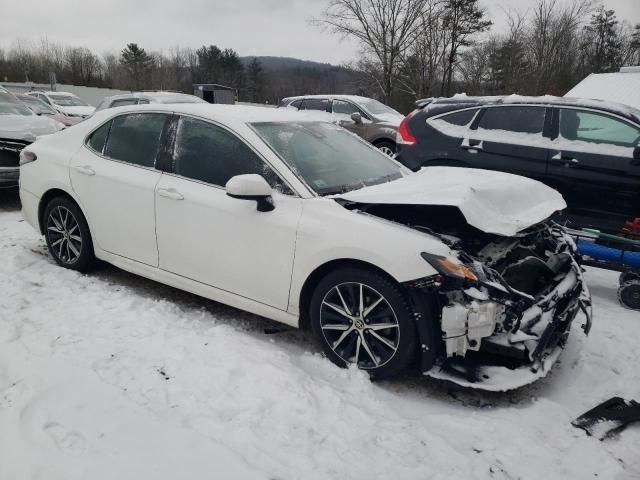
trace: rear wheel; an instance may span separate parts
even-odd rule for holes
[[[630,309],[636,310],[640,310],[640,279],[628,281],[619,287],[618,294],[618,298],[622,305]]]
[[[396,376],[406,370],[413,361],[417,352],[417,335],[413,320],[413,313],[399,286],[381,274],[376,272],[358,268],[344,268],[330,273],[317,286],[312,297],[310,317],[312,329],[319,340],[325,353],[336,364],[343,367],[355,363],[359,368],[367,370],[373,378],[388,378]]]
[[[86,221],[79,207],[72,201],[64,197],[56,197],[47,204],[43,217],[46,241],[49,251],[57,263],[63,267],[79,271],[86,271],[95,260],[90,232]]]
[[[374,146],[382,152],[390,157],[394,158],[397,152],[397,148],[395,142],[385,140],[383,141],[376,142]]]

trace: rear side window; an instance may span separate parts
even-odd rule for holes
[[[127,99],[122,99],[114,100],[111,104],[111,108],[119,107],[121,106],[134,105],[137,103],[137,99],[133,98],[129,98]]]
[[[109,130],[111,125],[111,121],[110,121],[100,127],[92,133],[88,139],[87,144],[91,149],[100,154],[102,154],[104,150],[104,146],[108,136]]]
[[[327,111],[329,102],[328,99],[305,99],[302,105],[302,109],[306,110],[310,110]]]
[[[501,130],[519,133],[536,134],[540,134],[543,132],[545,117],[545,107],[526,107],[514,106],[512,107],[495,107],[486,109],[480,121],[478,127],[486,130]]]
[[[178,123],[173,161],[173,172],[182,176],[218,186],[224,186],[234,176],[244,174],[258,174],[263,176],[272,187],[280,188],[279,178],[242,140],[224,129],[206,122],[188,118],[181,118]]]
[[[104,154],[110,158],[145,167],[154,167],[155,159],[159,148],[160,140],[164,125],[168,117],[166,114],[148,113],[132,114],[119,116],[112,120],[112,124]]]
[[[627,123],[607,115],[594,112],[569,109],[561,109],[559,122],[560,134],[563,138],[570,140],[576,140],[595,143],[605,143],[628,147],[635,147],[640,140],[640,129],[637,128]]]
[[[438,120],[454,125],[460,126],[464,126],[468,125],[472,121],[474,117],[477,112],[477,108],[472,110],[466,110],[445,115],[438,118]]]

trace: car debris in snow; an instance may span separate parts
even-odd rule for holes
[[[640,403],[633,400],[627,401],[619,397],[613,397],[583,414],[572,422],[572,426],[585,430],[587,434],[596,438],[603,440],[610,438],[618,434],[630,424],[640,422]]]

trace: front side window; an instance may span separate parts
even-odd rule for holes
[[[333,113],[337,114],[350,115],[354,113],[361,113],[359,108],[352,104],[348,102],[340,100],[334,100],[332,105]]]
[[[544,128],[545,114],[545,107],[514,106],[507,107],[497,107],[487,108],[479,122],[478,128],[485,130],[496,130],[528,134],[542,134]]]
[[[299,99],[292,102],[291,102],[289,106],[299,109],[300,109],[302,104],[303,100]]]
[[[397,179],[403,176],[404,169],[386,155],[344,129],[333,124],[316,122],[271,122],[252,124],[258,135],[287,163],[289,167],[320,195],[326,195],[344,192]]]
[[[15,97],[11,94],[7,92],[0,92],[0,115],[15,115],[32,116],[33,112],[25,105],[22,103]]]
[[[234,176],[244,174],[258,174],[264,177],[271,186],[287,193],[280,180],[270,167],[263,162],[254,151],[245,144],[241,139],[222,128],[206,122],[184,117],[179,120],[177,129],[173,159],[173,172],[184,177],[223,187]]]
[[[153,168],[159,148],[162,132],[168,115],[156,113],[138,113],[118,116],[112,120],[112,125],[104,152],[107,157],[136,165]]]
[[[329,101],[326,99],[306,99],[302,104],[302,109],[307,110],[327,111]]]
[[[595,143],[611,144],[624,147],[635,147],[640,140],[640,129],[625,122],[604,114],[594,112],[571,109],[560,109],[559,129],[561,137],[565,139]]]

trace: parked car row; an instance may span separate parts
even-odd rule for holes
[[[329,359],[339,365],[355,364],[377,378],[393,377],[417,365],[425,374],[491,390],[513,389],[545,375],[558,357],[575,317],[582,314],[584,332],[590,331],[590,298],[572,241],[552,217],[567,206],[559,193],[537,181],[505,173],[440,166],[413,173],[366,141],[335,124],[330,118],[313,119],[294,110],[221,105],[149,103],[102,110],[76,126],[39,139],[21,151],[20,194],[25,219],[45,237],[50,254],[63,267],[86,272],[96,257],[133,273],[290,325],[312,330]]]

